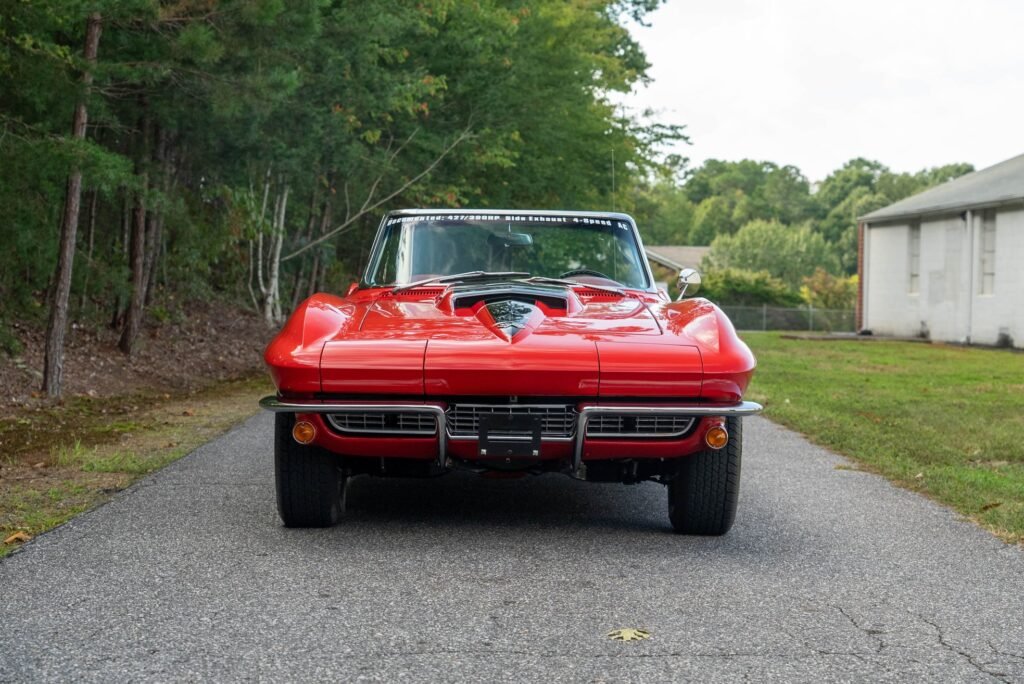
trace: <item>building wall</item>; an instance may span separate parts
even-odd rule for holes
[[[881,226],[868,226],[865,235],[865,298],[864,327],[876,334],[900,336],[915,336],[921,332],[920,295],[909,294],[909,224]]]
[[[1001,331],[1010,336],[1015,346],[1024,348],[1024,208],[998,210],[996,215],[995,272],[995,284],[991,295],[976,294],[972,303],[972,341],[984,344],[997,344]],[[975,255],[981,255],[981,216],[975,216]],[[976,259],[974,293],[981,293],[980,260]]]
[[[960,342],[967,342],[969,334],[967,311],[971,282],[969,243],[970,237],[967,222],[957,216],[921,222],[921,252],[920,317],[924,321],[931,339]]]
[[[865,231],[864,328],[881,335],[914,336],[925,334],[933,340],[997,344],[1001,333],[1009,334],[1015,346],[1024,347],[1024,208],[998,210],[996,216],[996,259],[995,284],[992,294],[981,294],[981,214],[972,214],[971,224],[957,215],[921,221],[919,282],[918,293],[910,293],[910,223],[868,226]]]

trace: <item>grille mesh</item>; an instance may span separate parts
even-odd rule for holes
[[[475,404],[455,404],[447,413],[448,430],[452,436],[467,437],[475,437],[479,435],[480,416],[486,414],[519,415],[540,416],[542,423],[542,437],[547,438],[570,438],[575,432],[576,413],[571,405],[497,405]]]
[[[634,416],[609,414],[599,414],[591,417],[588,422],[586,433],[588,437],[612,436],[674,436],[686,433],[694,424],[695,418],[688,416],[665,414],[651,414]]]
[[[327,415],[328,421],[333,428],[342,432],[354,433],[421,435],[433,435],[436,431],[436,420],[433,415],[423,412],[350,412]]]

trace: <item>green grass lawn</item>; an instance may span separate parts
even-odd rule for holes
[[[902,486],[920,492],[950,506],[1009,541],[1024,542],[1024,354],[1001,350],[906,342],[792,340],[773,333],[748,333],[744,337],[758,358],[758,368],[748,397],[765,404],[767,417],[807,435],[813,441],[853,458],[867,470],[882,474]]]
[[[32,537],[46,531],[99,504],[140,477],[167,465],[257,412],[257,399],[274,390],[263,373],[254,377],[218,383],[200,391],[177,396],[155,394],[93,399],[76,397],[65,404],[37,410],[21,410],[0,416],[0,553],[0,558],[16,549],[23,540],[4,541],[19,533]]]

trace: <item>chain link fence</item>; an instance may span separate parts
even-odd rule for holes
[[[767,306],[727,306],[720,306],[730,318],[737,330],[744,331],[766,331],[770,330],[785,331],[839,332],[856,333],[855,310],[820,309],[813,307],[783,308]]]

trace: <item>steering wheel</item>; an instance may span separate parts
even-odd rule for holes
[[[591,269],[575,269],[563,273],[558,277],[565,278],[577,275],[588,275],[598,277],[615,282],[612,278],[598,271]]]

